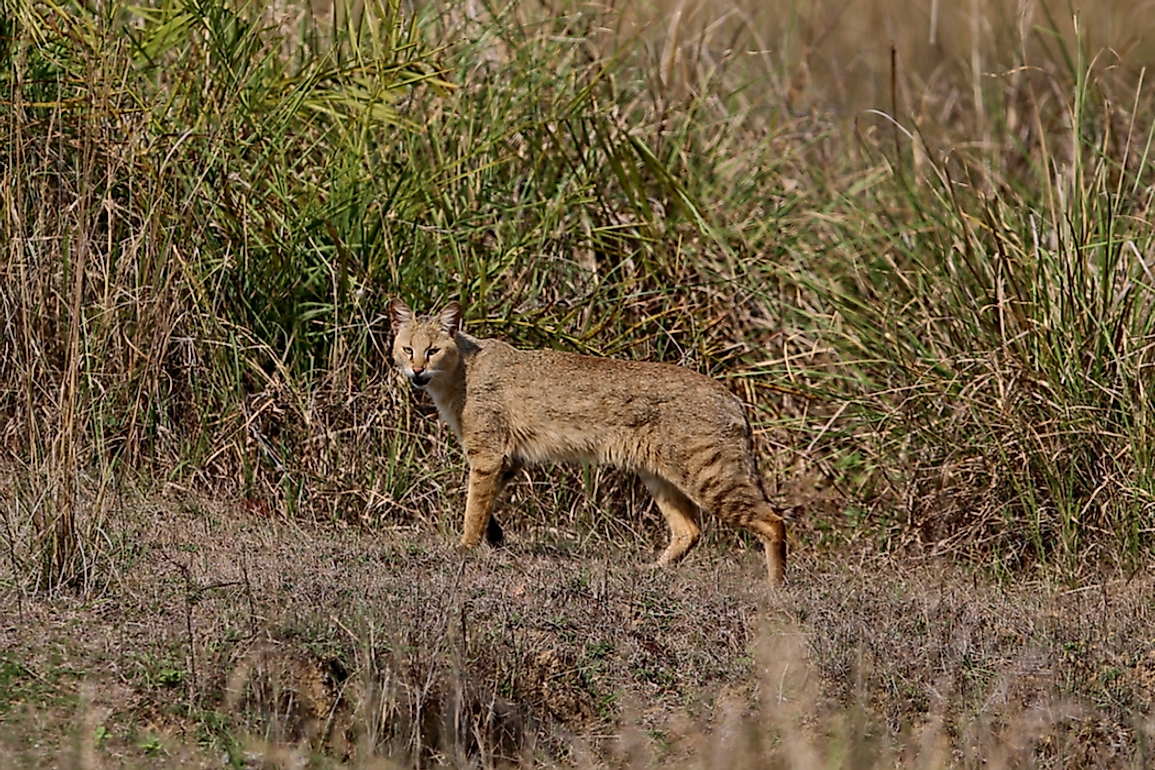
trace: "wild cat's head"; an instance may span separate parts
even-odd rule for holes
[[[459,353],[455,337],[461,327],[462,309],[458,302],[450,302],[438,313],[427,316],[417,316],[401,299],[392,299],[388,307],[394,336],[393,352],[396,363],[414,387],[423,388],[445,373],[456,369],[459,359]]]

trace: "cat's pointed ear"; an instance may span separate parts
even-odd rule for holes
[[[457,302],[450,302],[441,311],[438,318],[442,327],[447,334],[452,337],[461,329],[461,325],[463,312],[461,305]]]
[[[401,300],[396,298],[391,300],[388,307],[392,330],[395,333],[403,326],[414,321],[414,312]]]

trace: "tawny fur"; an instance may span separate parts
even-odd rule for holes
[[[785,522],[765,497],[757,470],[750,428],[739,399],[714,380],[687,369],[663,363],[625,361],[546,350],[519,350],[500,340],[475,338],[461,331],[462,309],[457,302],[430,316],[418,316],[400,300],[390,302],[395,360],[411,384],[429,392],[441,416],[463,445],[470,467],[462,547],[473,548],[485,534],[492,543],[502,538],[492,514],[495,501],[510,478],[525,464],[587,461],[610,464],[640,475],[668,522],[672,538],[657,563],[670,564],[682,558],[700,537],[699,509],[706,509],[727,523],[751,531],[764,543],[770,582],[779,585],[785,572]]]

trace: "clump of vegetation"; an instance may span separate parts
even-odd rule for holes
[[[1047,16],[936,39],[929,53],[912,29],[902,43],[912,58],[871,47],[875,68],[815,75],[850,21],[814,13],[786,22],[770,55],[759,16],[707,23],[708,9],[674,17],[667,31],[631,12],[456,8],[409,13],[389,3],[327,13],[206,1],[144,8],[18,5],[5,15],[6,144],[4,411],[17,484],[21,549],[47,585],[87,580],[107,492],[126,478],[216,484],[289,511],[347,520],[440,515],[421,473],[444,443],[413,441],[434,432],[388,384],[381,308],[396,293],[424,305],[460,296],[477,326],[518,343],[684,362],[731,381],[756,406],[779,480],[802,461],[874,514],[873,529],[892,545],[912,535],[929,547],[1013,568],[1055,560],[1077,578],[1085,561],[1133,566],[1149,553],[1150,447],[1145,379],[1150,336],[1149,99],[1141,84],[1142,45],[1095,50],[1096,33]],[[936,50],[945,63],[929,81],[920,58]],[[874,92],[873,109],[840,94]]]
[[[22,601],[71,588],[86,596],[116,583],[136,556],[120,535],[129,513],[172,491],[229,498],[245,515],[454,532],[461,500],[458,451],[424,404],[391,381],[383,309],[392,295],[421,307],[461,298],[471,329],[526,345],[680,362],[725,380],[750,402],[771,491],[794,511],[794,551],[876,550],[899,559],[941,554],[996,581],[1057,577],[1070,585],[1134,571],[1150,559],[1153,509],[1151,195],[1155,106],[1144,78],[1153,54],[1140,2],[1110,0],[1091,19],[1051,7],[989,0],[962,8],[871,3],[729,3],[604,9],[570,2],[483,7],[473,3],[241,4],[223,0],[162,1],[146,5],[13,2],[0,11],[2,251],[0,265],[0,401],[5,509],[3,588]],[[640,491],[616,473],[583,468],[538,475],[513,489],[526,532],[559,525],[609,544],[637,542]]]

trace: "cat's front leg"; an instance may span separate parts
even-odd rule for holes
[[[500,487],[504,464],[502,456],[494,457],[483,455],[470,457],[470,467],[463,533],[460,545],[461,549],[472,549],[479,544],[489,525],[495,501]]]

